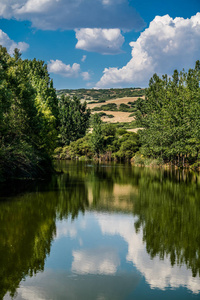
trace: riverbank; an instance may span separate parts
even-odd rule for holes
[[[53,166],[52,161],[53,160],[48,157],[34,157],[34,159],[27,159],[29,158],[24,156],[16,157],[16,156],[11,159],[9,158],[8,160],[4,159],[5,160],[0,161],[0,182],[4,182],[11,179],[28,179],[32,180],[37,179],[44,179],[52,175],[53,172],[55,172]]]
[[[76,156],[74,152],[73,151],[73,155],[70,151],[68,147],[63,148],[57,148],[54,157],[55,160],[60,160],[83,161],[87,161],[103,163],[115,162],[116,163],[129,163],[133,166],[139,167],[156,168],[162,168],[167,170],[170,169],[182,169],[189,170],[200,171],[200,162],[196,162],[192,164],[190,164],[186,161],[184,165],[184,166],[180,163],[175,164],[172,162],[167,162],[165,161],[161,158],[156,158],[146,157],[138,152],[134,156],[129,158],[121,157],[121,158],[115,154],[117,153],[113,153],[110,151],[105,152],[107,153],[102,153],[98,155],[98,156],[93,153],[88,153],[88,155],[78,155],[76,152]]]

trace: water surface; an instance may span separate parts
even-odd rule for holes
[[[11,183],[5,186],[1,186],[0,221],[0,299],[32,300],[67,299],[95,300],[124,299],[200,299],[200,177],[196,174],[139,168],[123,165],[96,165],[84,163],[60,162],[56,164],[57,170],[62,170],[61,174],[53,176],[51,180],[42,182]]]

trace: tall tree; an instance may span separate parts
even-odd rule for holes
[[[144,128],[140,135],[142,146],[141,150],[144,155],[156,157],[161,157],[165,160],[172,161],[176,164],[180,165],[180,160],[184,166],[186,156],[191,162],[196,157],[199,151],[200,141],[200,119],[199,115],[200,105],[199,66],[200,64],[198,60],[196,63],[195,69],[191,69],[187,72],[183,71],[182,72],[174,71],[172,78],[168,78],[166,74],[161,78],[154,74],[149,83],[149,87],[146,92],[145,100],[137,101],[137,108],[136,119],[139,125]]]
[[[8,55],[6,48],[0,47],[0,175],[5,177],[18,176],[28,177],[37,176],[43,169],[42,164],[46,164],[48,170],[47,161],[50,166],[49,159],[55,146],[57,136],[56,127],[56,114],[53,108],[54,106],[56,111],[57,99],[49,101],[50,95],[53,94],[53,86],[51,85],[46,65],[40,61],[36,61],[22,60],[19,51],[16,49],[13,56]]]
[[[100,117],[96,112],[93,117],[93,130],[91,140],[93,150],[96,154],[98,157],[103,148],[104,136],[103,138],[102,127],[102,122]]]
[[[67,145],[71,142],[83,137],[85,134],[89,126],[90,113],[90,109],[87,109],[87,107],[86,102],[82,103],[81,102],[76,96],[72,99],[71,99],[67,96],[62,95],[58,105],[59,107],[59,118],[60,124],[59,133],[59,137],[62,145]]]

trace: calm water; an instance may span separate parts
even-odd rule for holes
[[[1,186],[0,205],[0,299],[32,300],[77,299],[85,300],[146,299],[200,299],[200,177],[193,173],[184,173],[135,168],[123,165],[93,165],[83,163],[59,162],[56,168],[64,172],[55,176],[51,180],[42,182],[11,183],[7,186]]]

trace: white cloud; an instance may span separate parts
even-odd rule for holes
[[[74,63],[72,66],[64,64],[62,61],[58,60],[50,60],[50,62],[48,64],[48,71],[51,73],[58,74],[65,77],[78,77],[80,73],[80,64]]]
[[[75,251],[72,252],[74,259],[72,265],[72,272],[74,272],[80,274],[99,274],[108,275],[115,274],[120,261],[118,256],[114,249],[108,248],[99,248],[95,249],[91,249]]]
[[[134,230],[134,223],[137,219],[130,216],[129,217],[120,215],[109,215],[109,218],[105,218],[105,216],[98,214],[96,216],[98,220],[101,230],[103,234],[112,236],[119,235],[127,242],[128,246],[128,252],[126,258],[127,261],[132,262],[135,267],[144,275],[145,279],[151,288],[158,288],[164,290],[167,288],[178,288],[182,286],[186,287],[194,293],[199,293],[200,289],[200,279],[197,277],[193,278],[191,270],[184,265],[180,266],[174,265],[172,268],[169,258],[165,257],[162,261],[158,256],[153,259],[152,260],[146,250],[146,245],[143,241],[143,236],[142,231],[136,234]]]
[[[75,224],[71,224],[68,222],[64,222],[58,221],[57,224],[56,230],[56,234],[54,238],[56,239],[60,239],[64,237],[76,238],[77,234],[77,230],[75,226],[73,225]]]
[[[7,48],[7,52],[8,50],[9,54],[13,54],[15,48],[17,48],[22,52],[26,51],[28,49],[29,45],[27,43],[23,42],[21,42],[17,43],[10,39],[8,35],[0,29],[0,45],[2,45],[2,46]]]
[[[18,9],[16,5],[16,13],[20,15],[20,14],[27,13],[40,13],[46,11],[44,10],[48,10],[49,6],[53,4],[52,0],[28,0],[28,1],[24,3],[25,4],[20,7]]]
[[[50,60],[50,62],[48,62],[48,71],[55,74],[60,75],[64,77],[74,78],[79,77],[81,76],[85,81],[90,80],[90,76],[89,72],[81,72],[80,64],[75,63],[74,62],[72,66],[68,64],[69,65],[67,65],[60,60]]]
[[[194,67],[195,61],[199,59],[200,39],[200,13],[198,13],[189,19],[178,18],[172,19],[168,14],[162,17],[156,16],[154,20],[150,24],[150,25],[139,37],[136,42],[131,42],[130,45],[132,48],[132,59],[123,67],[119,69],[114,67],[112,68],[105,68],[103,76],[95,86],[99,88],[103,88],[125,86],[130,83],[133,86],[147,86],[149,80],[153,73],[164,74],[172,74],[173,70],[176,69],[182,70],[184,68]]]
[[[41,300],[45,300],[45,298],[42,291],[38,290],[35,289],[35,287],[29,286],[23,287],[23,285],[19,291],[19,293],[21,297],[21,299],[32,300],[36,300],[34,299]]]
[[[88,56],[84,55],[83,56],[81,60],[82,62],[86,62],[85,61],[87,57]]]
[[[87,28],[87,27],[94,28],[117,28],[141,30],[146,25],[137,12],[133,8],[129,6],[129,0],[95,0],[97,1],[91,0],[0,0],[0,17],[7,18],[14,18],[18,20],[28,20],[32,22],[33,26],[37,28],[54,30],[59,28],[62,29]]]
[[[81,75],[83,78],[83,80],[87,81],[90,80],[90,76],[89,72],[82,72]]]
[[[116,54],[121,52],[121,47],[124,42],[124,38],[121,34],[121,33],[120,29],[111,29],[91,28],[85,28],[81,29],[77,29],[75,30],[76,34],[76,37],[78,41],[75,48],[93,52],[98,52],[102,54]]]

